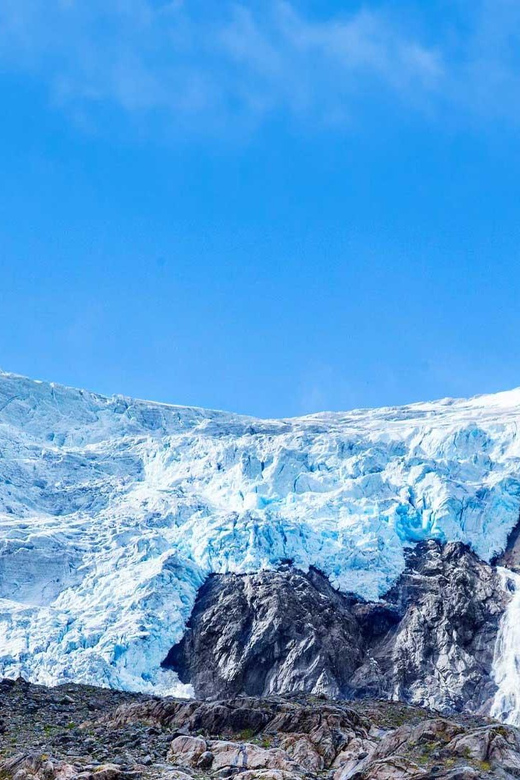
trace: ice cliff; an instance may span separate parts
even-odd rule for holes
[[[318,414],[295,419],[264,420],[220,412],[101,395],[0,373],[0,674],[48,684],[71,680],[131,689],[182,693],[176,674],[159,666],[171,647],[181,639],[199,588],[209,573],[271,569],[288,560],[305,571],[314,565],[338,588],[372,600],[384,593],[404,569],[404,548],[426,538],[466,542],[486,562],[502,550],[520,514],[520,390],[463,400],[445,400],[402,407]]]

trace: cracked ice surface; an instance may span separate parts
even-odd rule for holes
[[[503,549],[520,512],[520,390],[463,400],[447,400],[404,407],[319,414],[291,420],[264,420],[213,411],[104,396],[0,373],[0,673],[51,685],[68,680],[138,690],[183,693],[174,672],[160,670],[161,661],[182,635],[200,585],[209,572],[252,571],[290,559],[300,568],[319,567],[338,588],[373,600],[385,592],[404,567],[403,548],[425,537],[465,541],[486,561]]]

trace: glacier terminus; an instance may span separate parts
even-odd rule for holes
[[[373,601],[384,595],[405,569],[405,553],[420,541],[462,542],[487,563],[503,551],[520,515],[520,390],[472,398],[339,413],[323,413],[290,419],[268,420],[222,412],[100,395],[2,372],[0,379],[0,675],[50,685],[73,681],[129,690],[190,696],[191,688],[161,664],[172,646],[182,639],[199,590],[210,573],[253,573],[289,564],[304,572],[317,568],[340,592]],[[502,664],[497,661],[501,698],[507,697],[507,675],[519,678],[510,649]],[[499,643],[519,633],[511,616],[503,624]],[[518,596],[509,603],[520,613]]]

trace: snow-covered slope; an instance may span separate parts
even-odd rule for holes
[[[262,420],[226,413],[104,396],[0,373],[0,673],[50,684],[69,679],[138,690],[183,691],[174,674],[159,667],[171,646],[181,638],[199,587],[209,572],[248,571],[275,566],[287,558],[303,569],[313,565],[322,570],[336,587],[371,599],[383,593],[404,568],[403,546],[425,538],[467,541],[486,561],[502,549],[520,513],[520,390],[463,401],[446,400],[397,408],[321,414],[287,420]]]

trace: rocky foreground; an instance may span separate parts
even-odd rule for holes
[[[181,701],[72,685],[49,689],[21,681],[0,681],[0,780],[109,780],[233,778],[237,780],[280,780],[326,778],[333,780],[382,780],[417,779],[472,780],[476,778],[520,778],[520,731],[485,718],[469,716],[445,717],[430,711],[398,703],[378,701],[341,702],[311,695],[259,698],[243,697],[222,701]]]

